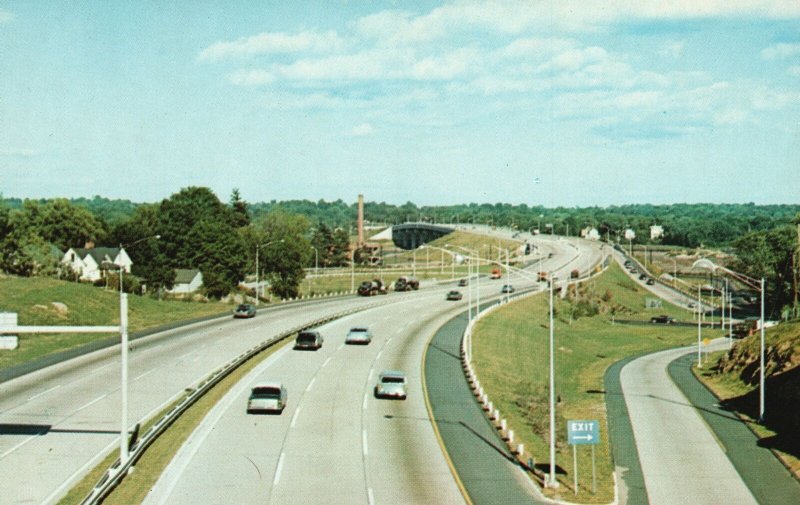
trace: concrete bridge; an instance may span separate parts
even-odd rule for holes
[[[406,223],[392,226],[392,239],[394,244],[401,249],[411,250],[453,232],[454,228],[426,223]]]

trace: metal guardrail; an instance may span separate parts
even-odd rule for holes
[[[122,465],[119,458],[107,469],[88,495],[81,501],[81,505],[93,505],[101,503],[122,481],[134,465],[141,457],[150,445],[189,408],[218,383],[240,366],[262,351],[303,330],[321,325],[348,315],[366,310],[390,303],[391,299],[336,313],[304,323],[283,332],[249,349],[227,363],[209,375],[187,396],[180,403],[176,405],[157,422],[149,428],[147,432],[137,440],[135,434],[131,442],[128,460]],[[138,433],[138,422],[133,434]]]

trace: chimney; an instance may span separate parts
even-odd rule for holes
[[[364,222],[363,199],[363,194],[358,194],[358,221],[357,225],[358,229],[358,234],[357,247],[363,247],[365,242],[364,239]]]
[[[85,242],[85,246],[84,248],[88,250],[90,249],[94,249],[95,245],[94,241],[89,240]]]

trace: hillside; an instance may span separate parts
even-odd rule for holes
[[[64,281],[48,278],[23,278],[8,276],[0,276],[0,312],[17,312],[19,325],[119,325],[119,293],[85,284]],[[168,300],[158,300],[147,297],[129,295],[129,328],[131,333],[160,326],[172,322],[197,318],[229,311],[230,305],[219,303],[203,303]],[[109,338],[109,334],[24,334],[20,336],[20,347],[12,351],[0,351],[0,369],[35,359],[49,354],[76,347],[95,340]]]

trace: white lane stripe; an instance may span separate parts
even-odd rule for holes
[[[291,421],[290,426],[292,428],[294,428],[300,411],[300,407],[297,407]]]
[[[343,342],[338,348],[338,350],[341,350],[345,345]]]
[[[382,349],[377,355],[375,359],[375,361],[377,361],[381,358],[383,351]]]
[[[369,374],[368,378],[368,382],[372,382],[373,376],[374,368],[371,368]]]
[[[363,410],[366,410],[367,408],[368,395],[366,392],[364,395],[362,407]]]
[[[76,410],[75,412],[78,412],[100,401],[108,396],[107,394],[99,397],[93,400],[88,403],[77,409]]]
[[[330,358],[329,356],[323,364],[322,367],[323,368],[328,365],[328,364],[331,360],[331,356]]]
[[[306,392],[309,392],[311,389],[315,381],[316,377],[312,377],[312,378],[308,385],[306,389]]]
[[[275,476],[273,482],[273,486],[277,485],[280,479],[283,466],[285,453],[282,452],[279,458],[278,464],[276,470]]]
[[[368,488],[368,501],[369,505],[374,505],[374,497],[372,488]]]
[[[362,434],[363,452],[364,456],[368,456],[368,449],[367,434],[366,430],[362,430]]]
[[[152,369],[139,375],[133,378],[134,381],[144,377],[156,371],[156,369]]]
[[[37,394],[28,398],[28,402],[35,399],[52,391],[62,386],[59,384]]]
[[[8,455],[20,448],[29,442],[45,434],[45,432],[43,432],[32,436],[26,439],[15,446],[11,448],[2,454],[0,454],[0,459],[4,458]]]

